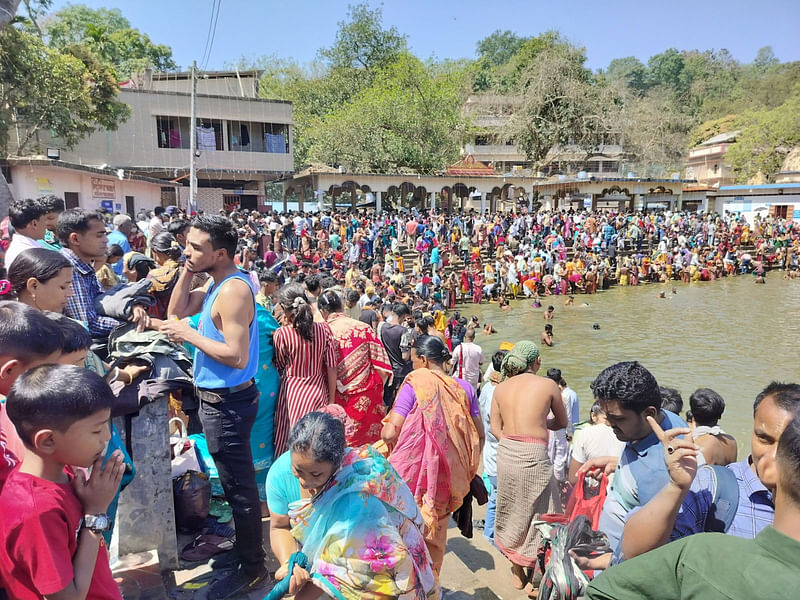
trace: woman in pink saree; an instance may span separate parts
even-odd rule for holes
[[[420,509],[425,525],[424,535],[437,579],[442,566],[446,544],[448,523],[452,512],[460,506],[470,487],[470,483],[477,472],[484,431],[474,391],[469,383],[447,376],[443,365],[451,357],[446,347],[438,337],[420,336],[416,341],[412,350],[413,372],[407,376],[398,394],[381,435],[390,451],[389,461],[408,485]]]

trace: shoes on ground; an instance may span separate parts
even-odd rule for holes
[[[248,573],[241,567],[230,574],[212,584],[209,589],[207,596],[208,600],[224,600],[248,593],[266,586],[273,581],[266,567],[262,566],[256,573]]]

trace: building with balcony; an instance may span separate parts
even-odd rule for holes
[[[45,131],[39,132],[39,145],[58,157],[46,166],[50,170],[46,188],[80,206],[90,208],[104,206],[92,191],[103,186],[74,186],[75,178],[55,176],[53,169],[72,167],[96,169],[95,178],[100,174],[110,174],[113,180],[124,181],[134,176],[138,182],[152,186],[159,181],[165,182],[156,193],[125,194],[116,200],[114,209],[134,213],[157,204],[187,206],[190,162],[191,78],[189,73],[144,73],[121,84],[119,100],[131,106],[131,116],[114,131],[98,130],[70,149],[63,147]],[[258,71],[236,72],[202,73],[198,75],[196,102],[197,128],[197,208],[207,212],[233,208],[254,209],[265,207],[265,183],[289,175],[293,168],[292,107],[290,102],[258,98]],[[37,171],[46,165],[21,160],[26,166],[12,174],[22,188],[35,189],[26,179],[42,179]]]
[[[621,177],[624,154],[619,134],[609,132],[599,147],[591,153],[582,152],[576,147],[553,148],[548,154],[545,166],[537,173],[532,172],[532,163],[515,143],[504,136],[502,132],[520,101],[515,97],[490,94],[479,94],[468,97],[462,109],[463,114],[470,119],[478,129],[478,133],[462,149],[462,154],[472,156],[477,161],[492,164],[497,175],[518,175],[551,176],[555,175],[615,178]]]
[[[735,174],[730,165],[725,162],[725,155],[729,148],[735,141],[739,131],[733,131],[720,134],[709,139],[689,151],[688,157],[685,163],[685,174],[687,178],[696,179],[699,185],[717,188],[735,183]]]

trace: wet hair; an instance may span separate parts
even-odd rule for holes
[[[69,365],[43,365],[26,372],[16,380],[9,394],[6,406],[9,417],[14,424],[24,443],[30,447],[33,443],[33,437],[40,429],[53,429],[64,432],[77,421],[88,417],[104,409],[110,409],[114,398],[109,386],[100,376],[85,368]]]
[[[180,259],[181,251],[179,244],[173,235],[168,232],[161,232],[155,236],[150,241],[150,245],[153,250],[166,255],[170,259],[176,261]]]
[[[661,408],[674,413],[678,415],[682,412],[684,403],[680,392],[674,388],[661,386],[660,391],[662,399]]]
[[[63,335],[59,326],[41,312],[20,302],[8,301],[1,301],[0,306],[0,355],[14,358],[22,362],[26,362],[35,359],[46,357],[61,349],[63,342]]]
[[[754,414],[763,400],[768,397],[772,397],[776,404],[783,410],[788,412],[797,413],[800,411],[800,384],[792,383],[784,383],[773,381],[762,390],[758,395],[754,403]]]
[[[547,377],[552,380],[559,385],[566,387],[566,381],[563,379],[561,370],[557,368],[549,368],[546,374]],[[547,324],[545,328],[547,331]]]
[[[67,258],[58,252],[43,248],[30,248],[19,253],[8,270],[8,278],[11,284],[12,293],[18,297],[30,278],[34,278],[43,284],[55,277],[65,268],[71,268],[72,265]]]
[[[288,452],[309,453],[315,462],[326,462],[332,464],[335,471],[340,467],[346,448],[345,430],[342,421],[331,415],[321,412],[311,412],[302,417],[291,430],[288,441]]]
[[[212,248],[215,250],[221,249],[225,249],[229,258],[233,258],[236,253],[238,239],[238,235],[235,226],[231,220],[223,216],[213,214],[196,217],[190,226],[209,235]]]
[[[499,373],[500,372],[503,360],[507,354],[509,350],[497,350],[492,356],[492,366],[494,370]]]
[[[552,333],[553,329],[553,328],[552,324],[548,324],[550,323],[544,325],[545,332]],[[559,372],[560,374],[560,369]]]
[[[303,339],[309,342],[313,342],[313,313],[306,297],[303,285],[296,283],[290,283],[279,289],[276,295],[278,301],[282,306],[287,315],[291,317],[292,325]]]
[[[548,312],[550,312],[554,311],[554,306],[550,305],[549,305],[547,309]]]
[[[53,213],[53,212],[58,213],[64,212],[65,208],[64,200],[52,194],[49,194],[38,199],[38,201],[41,205],[44,211],[44,214]]]
[[[107,257],[120,257],[120,258],[124,256],[124,251],[120,245],[116,244],[111,244],[107,250]]]
[[[42,203],[30,198],[25,199],[20,199],[12,201],[8,210],[9,221],[15,230],[24,229],[32,222],[41,218],[48,212]]]
[[[320,276],[317,274],[312,274],[305,278],[304,282],[306,289],[310,292],[317,292],[320,288]]]
[[[776,454],[778,466],[778,478],[783,490],[796,507],[800,507],[800,416],[796,413],[793,418],[787,425],[779,440]]]
[[[650,406],[656,409],[661,409],[661,393],[655,377],[637,361],[630,361],[617,363],[604,369],[590,385],[596,399],[603,401],[618,401],[622,408],[640,413]]]
[[[63,338],[61,349],[63,355],[82,350],[87,350],[91,347],[92,340],[90,332],[79,322],[72,319],[62,314],[49,311],[43,311],[44,314],[58,325],[61,331]]]
[[[690,411],[694,421],[699,425],[714,426],[722,416],[725,408],[725,404],[724,400],[718,393],[711,389],[707,388],[698,388],[689,398]]]
[[[341,297],[333,290],[325,290],[320,296],[317,302],[318,307],[320,311],[324,310],[331,313],[343,312],[343,305]]]
[[[438,336],[422,335],[417,338],[413,346],[418,356],[423,356],[435,364],[442,365],[451,358],[450,353],[445,345]]]
[[[91,225],[91,221],[96,220],[106,224],[101,213],[96,211],[77,208],[68,210],[60,214],[57,222],[55,234],[59,241],[63,246],[68,247],[69,237],[72,233],[85,234],[89,229]]]

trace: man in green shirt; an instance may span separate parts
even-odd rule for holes
[[[793,597],[800,587],[800,415],[796,414],[782,434],[773,460],[778,470],[774,525],[766,528],[753,540],[721,534],[705,533],[692,535],[610,568],[591,583],[586,595],[588,600],[697,599],[703,600],[773,598]]]

